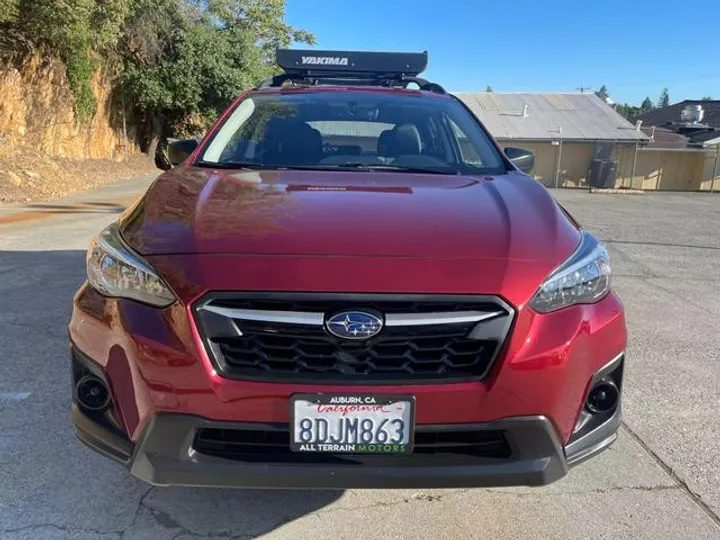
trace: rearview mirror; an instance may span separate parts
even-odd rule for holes
[[[534,167],[535,161],[535,154],[531,151],[523,148],[508,147],[503,150],[507,157],[519,170],[527,174],[530,174]]]
[[[175,141],[169,144],[167,149],[169,162],[174,167],[179,165],[187,159],[197,147],[199,143],[196,139],[190,139],[188,140],[183,140]]]

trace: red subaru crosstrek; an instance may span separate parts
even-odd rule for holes
[[[178,141],[169,146],[172,168],[160,176],[141,199],[96,237],[87,253],[87,280],[75,297],[70,331],[74,399],[72,414],[78,438],[93,449],[126,465],[135,476],[157,485],[262,487],[373,488],[483,486],[548,483],[563,476],[568,468],[613,443],[620,421],[620,396],[626,335],[623,307],[611,289],[608,252],[594,236],[580,227],[538,182],[526,174],[533,168],[534,154],[518,148],[501,149],[468,109],[440,86],[417,77],[427,63],[426,53],[407,54],[280,50],[277,62],[285,71],[235,101],[202,142]]]

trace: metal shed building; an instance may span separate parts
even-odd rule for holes
[[[535,177],[548,186],[571,187],[587,185],[589,169],[594,160],[608,158],[616,163],[617,185],[631,184],[630,180],[637,167],[637,148],[649,140],[648,136],[626,120],[605,102],[593,94],[567,93],[494,93],[455,93],[484,124],[502,146],[517,146],[533,150],[536,154]]]

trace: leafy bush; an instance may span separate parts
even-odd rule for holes
[[[19,0],[3,0],[0,4],[0,24],[14,22],[17,18],[19,14]]]

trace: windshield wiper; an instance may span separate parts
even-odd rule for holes
[[[230,169],[266,170],[326,170],[329,168],[334,168],[334,166],[316,165],[274,165],[251,162],[233,161],[213,162],[199,161],[194,165],[201,167],[211,168]]]
[[[250,162],[233,161],[213,162],[201,161],[196,162],[194,165],[198,167],[225,169],[248,169],[252,170],[254,169],[258,170],[263,169],[275,169],[279,167]]]
[[[297,165],[270,165],[252,162],[233,161],[213,162],[199,161],[194,164],[199,167],[225,169],[271,170],[338,170],[347,169],[373,171],[374,170],[407,173],[441,174],[450,175],[457,175],[462,173],[452,168],[432,168],[399,166],[390,164],[370,164],[359,162],[348,162],[335,164]]]
[[[370,170],[374,170],[409,173],[425,173],[434,174],[457,175],[461,172],[451,168],[430,168],[418,167],[400,166],[389,164],[369,164],[358,162],[345,162],[347,163],[335,164],[330,167],[359,169]]]

